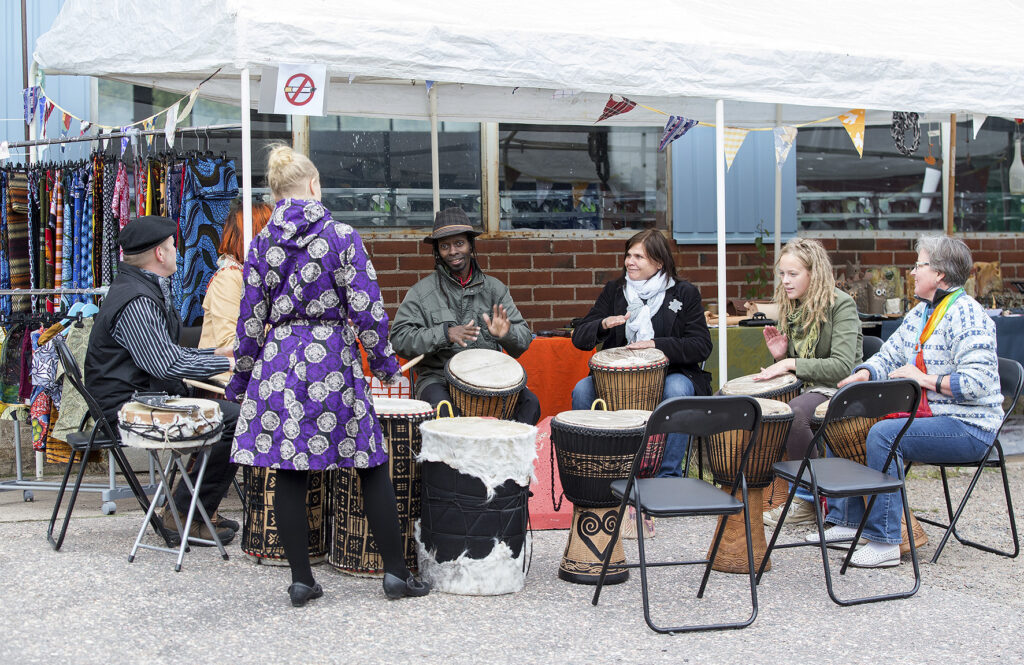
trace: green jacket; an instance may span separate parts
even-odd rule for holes
[[[416,394],[420,397],[423,389],[431,384],[445,382],[444,369],[446,363],[457,352],[471,348],[503,350],[516,359],[529,347],[532,340],[532,332],[511,298],[508,288],[498,280],[483,273],[474,260],[473,265],[474,275],[469,285],[464,288],[439,265],[434,273],[416,283],[409,291],[399,307],[391,327],[390,341],[396,353],[404,358],[413,358],[421,354],[426,356],[416,367]],[[473,319],[480,328],[481,333],[477,340],[465,347],[449,342],[446,336],[446,323],[462,325]],[[511,323],[509,333],[497,340],[489,333],[482,314],[490,315],[494,304],[504,305]]]
[[[789,342],[787,357],[796,358],[796,376],[803,381],[805,391],[810,388],[821,387],[835,389],[838,382],[851,374],[854,367],[863,361],[863,333],[855,302],[851,296],[836,288],[834,303],[828,318],[823,322],[815,350],[815,358],[797,358],[792,338]]]

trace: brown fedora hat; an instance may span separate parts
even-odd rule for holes
[[[424,238],[423,242],[429,243],[443,238],[465,233],[470,238],[481,235],[481,231],[474,229],[467,215],[460,207],[450,207],[436,213],[432,233]]]

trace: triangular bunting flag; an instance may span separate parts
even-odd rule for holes
[[[127,134],[129,127],[125,126],[120,128],[120,132],[124,134],[121,138],[120,156],[123,158],[125,152],[128,145],[130,139]]]
[[[788,156],[797,135],[797,128],[792,126],[782,126],[773,128],[775,143],[775,150],[777,167],[780,171]]]
[[[697,120],[689,119],[682,116],[670,116],[665,126],[658,148],[659,152],[663,151],[668,144],[683,136],[688,131],[697,124]]]
[[[147,131],[154,131],[154,120],[155,119],[151,118],[143,122],[143,128]],[[153,138],[154,138],[153,134],[146,134],[146,139],[147,147],[152,147]]]
[[[46,100],[44,104],[45,110],[43,115],[42,130],[42,138],[46,138],[46,127],[48,120],[54,109],[54,105],[50,101]]]
[[[164,132],[166,142],[170,148],[174,148],[176,126],[177,122],[177,116],[179,103],[177,102],[169,108],[166,114]]]
[[[190,93],[188,101],[186,105],[177,118],[177,123],[181,123],[188,117],[197,98],[198,94],[198,88]]]
[[[83,136],[90,127],[91,123],[87,121],[80,121],[80,132],[79,137]]]
[[[839,118],[858,152],[859,156],[863,156],[864,142],[865,114],[865,109],[851,109],[848,113],[840,114]]]
[[[69,130],[72,117],[68,112],[62,112],[61,120],[64,130]]]
[[[748,129],[732,127],[725,127],[724,132],[724,146],[727,170],[731,169],[731,166],[738,151],[742,145],[745,138],[749,131]]]
[[[977,139],[978,134],[988,116],[985,114],[973,114],[972,118],[973,132],[973,138]]]
[[[430,91],[434,84],[434,81],[430,80],[425,80],[426,93],[427,91],[428,95]]]
[[[31,125],[35,117],[39,91],[39,86],[31,86],[23,90],[23,105],[24,117],[26,125]]]
[[[609,95],[609,98],[601,115],[595,123],[631,111],[636,107],[636,103],[624,97],[621,98],[621,101],[616,102],[613,95]]]

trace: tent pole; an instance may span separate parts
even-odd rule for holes
[[[950,117],[943,146],[943,156],[944,172],[946,179],[945,233],[950,236],[954,235],[955,197],[955,183],[956,137],[957,131],[956,116],[954,112]]]
[[[431,155],[432,186],[433,198],[433,208],[435,217],[440,210],[439,173],[438,119],[437,118],[437,86],[436,81],[430,88],[428,93],[430,117]]]
[[[782,194],[782,169],[776,164],[775,172],[774,205],[774,245],[773,264],[778,261],[781,250]],[[782,118],[782,104],[775,104],[776,117],[775,126],[777,127],[781,126]],[[779,278],[776,275],[775,280]]]
[[[717,99],[715,109],[716,199],[717,223],[717,247],[718,325],[719,389],[728,379],[728,368],[726,286],[726,227],[725,194],[724,117],[724,100]]]
[[[243,221],[243,241],[244,253],[247,254],[249,245],[252,239],[252,165],[250,80],[249,67],[241,70],[240,91],[241,111],[242,185]]]

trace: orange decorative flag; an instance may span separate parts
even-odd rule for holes
[[[615,101],[614,96],[610,94],[602,114],[595,123],[631,111],[636,107],[636,103],[624,97],[621,98],[621,101]]]
[[[861,158],[863,154],[864,144],[865,118],[865,109],[852,109],[847,113],[839,115],[839,118],[850,137]]]

